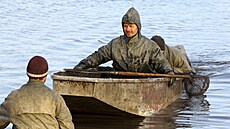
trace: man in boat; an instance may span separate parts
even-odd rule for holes
[[[161,49],[161,50],[165,57],[168,61],[172,67],[175,74],[195,74],[196,72],[193,68],[187,55],[185,51],[185,49],[183,45],[178,45],[173,47],[171,46],[166,45],[164,39],[160,36],[155,35],[155,36],[152,37],[151,40],[155,41]]]
[[[137,10],[133,7],[131,7],[122,18],[122,25],[124,34],[118,37],[111,40],[108,44],[101,47],[96,51],[90,55],[86,58],[80,61],[80,63],[75,66],[74,70],[78,71],[79,70],[83,70],[94,67],[107,62],[111,60],[113,61],[112,65],[115,70],[118,71],[142,72],[152,73],[153,72],[168,74],[174,74],[171,66],[161,52],[159,46],[155,43],[146,37],[141,34],[141,23],[139,14]]]
[[[185,50],[184,46],[180,45],[174,46],[174,47],[166,45],[164,39],[160,36],[155,35],[155,36],[152,37],[151,40],[155,41],[161,49],[161,50],[165,57],[169,62],[172,67],[175,74],[187,74],[191,75],[196,74],[196,72],[192,66],[188,57],[185,51]],[[186,92],[189,96],[200,95],[204,93],[208,88],[209,84],[209,79],[204,78],[200,77],[202,78],[194,78],[184,79],[184,87]]]
[[[19,89],[11,92],[0,106],[0,129],[5,128],[11,121],[14,129],[70,129],[74,129],[74,125],[72,121],[72,117],[68,108],[64,100],[60,94],[56,92],[49,88],[44,84],[46,80],[46,76],[48,75],[48,63],[43,57],[39,56],[34,56],[29,62],[27,66],[27,76],[29,77],[29,81],[25,84]]]

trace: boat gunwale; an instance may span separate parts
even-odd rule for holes
[[[97,78],[83,77],[71,76],[55,75],[55,73],[53,73],[52,72],[51,77],[53,80],[68,81],[73,81],[90,82],[123,82],[128,83],[126,82],[138,83],[142,83],[147,82],[145,83],[155,82],[159,83],[160,82],[164,82],[169,81],[170,78],[166,77],[149,78]],[[177,80],[179,79],[181,78],[177,78]]]

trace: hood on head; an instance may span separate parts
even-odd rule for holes
[[[137,25],[138,29],[138,35],[140,36],[141,35],[140,30],[141,32],[141,23],[139,14],[137,10],[133,7],[131,7],[122,18],[122,25],[123,33],[124,31],[123,27],[124,23],[135,23]]]

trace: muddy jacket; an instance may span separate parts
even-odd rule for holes
[[[164,55],[169,62],[173,69],[174,73],[182,74],[183,73],[195,73],[195,71],[192,67],[190,62],[185,51],[185,50],[184,46],[180,45],[173,47],[166,45],[165,44],[165,48]]]
[[[45,86],[41,81],[35,80],[30,80],[27,84],[23,85],[20,89],[11,92],[2,104],[0,108],[0,111],[2,111],[1,118],[4,118],[13,124],[15,129],[74,129],[74,126],[72,122],[72,117],[67,107],[63,98],[56,92]],[[4,121],[0,119],[0,128],[4,125]]]
[[[126,35],[122,35],[110,41],[108,44],[101,47],[96,51],[85,59],[84,59],[75,67],[82,67],[87,68],[97,66],[103,63],[105,63],[111,60],[113,61],[112,65],[115,70],[120,71],[144,72],[149,72],[168,73],[172,71],[172,69],[169,63],[168,62],[161,53],[159,48],[157,44],[144,36],[140,33],[141,28],[141,24],[139,15],[137,11],[133,8],[130,8],[124,16],[123,15],[122,22],[122,27],[124,23],[135,23],[138,27],[139,31],[138,32],[134,37],[130,38],[129,39]]]

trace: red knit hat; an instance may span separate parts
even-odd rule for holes
[[[47,76],[48,72],[48,64],[46,60],[47,59],[42,58],[44,57],[38,56],[33,56],[35,57],[31,58],[27,66],[27,75],[30,77],[38,78]]]

